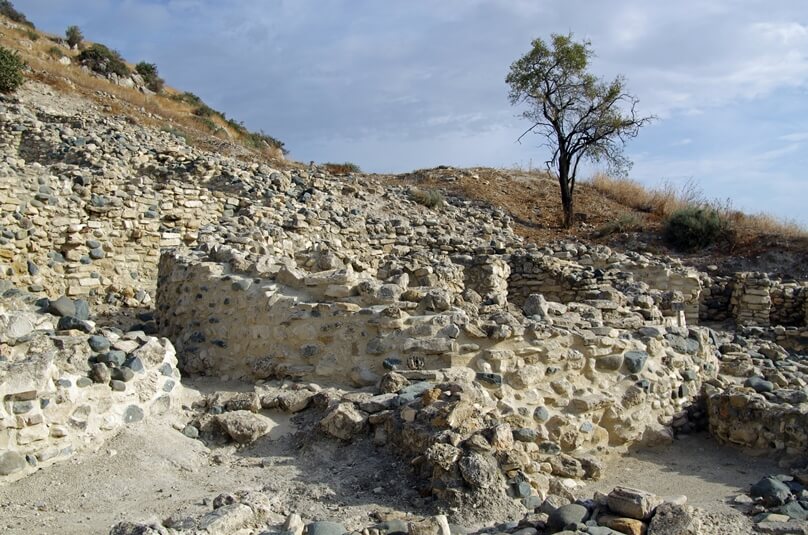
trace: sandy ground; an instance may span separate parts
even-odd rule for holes
[[[347,445],[332,440],[312,439],[311,433],[298,433],[289,417],[279,413],[270,415],[277,424],[270,434],[244,449],[229,447],[210,450],[199,441],[187,438],[165,421],[138,424],[127,428],[95,453],[85,451],[67,462],[47,468],[13,484],[0,488],[0,534],[106,534],[114,523],[123,520],[135,521],[201,515],[211,510],[211,502],[218,494],[246,490],[263,490],[271,499],[279,518],[294,511],[307,520],[340,520],[350,529],[374,524],[374,515],[430,514],[429,505],[417,495],[409,467],[384,449],[375,447],[369,440]],[[725,528],[711,528],[710,533],[752,533],[749,522],[725,503],[765,474],[779,471],[771,461],[745,457],[736,451],[714,445],[706,436],[685,437],[664,448],[633,451],[629,457],[611,460],[601,481],[588,485],[584,493],[590,497],[595,490],[607,492],[617,485],[639,487],[664,496],[687,494],[690,504],[705,508],[712,520],[721,520]],[[213,385],[197,384],[198,390],[207,391]]]
[[[668,446],[633,450],[626,456],[609,460],[603,479],[586,485],[585,492],[591,495],[595,490],[607,493],[617,485],[643,489],[664,497],[683,495],[688,497],[688,504],[704,509],[706,514],[702,518],[703,522],[710,526],[704,533],[715,534],[734,534],[755,533],[750,520],[728,504],[738,495],[748,490],[749,486],[767,474],[784,473],[772,459],[750,457],[737,450],[716,444],[707,434],[683,435]]]
[[[299,433],[287,414],[273,411],[268,415],[276,422],[270,433],[245,448],[228,447],[209,449],[200,441],[189,439],[173,428],[169,420],[146,422],[126,428],[96,452],[82,452],[69,461],[41,470],[22,480],[0,488],[0,534],[107,534],[111,526],[121,520],[136,521],[200,515],[210,511],[212,500],[219,494],[247,490],[261,490],[270,497],[279,516],[296,511],[308,520],[341,520],[349,527],[363,527],[375,522],[369,515],[411,512],[429,514],[417,493],[407,465],[385,450],[376,448],[369,439],[349,445],[332,440],[311,440],[311,433]],[[213,391],[212,381],[201,379],[188,390],[188,402],[199,391]],[[221,390],[244,390],[238,386],[219,384]],[[172,422],[178,426],[187,419],[175,414]]]

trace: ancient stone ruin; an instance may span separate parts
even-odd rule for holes
[[[716,440],[782,460],[796,472],[754,490],[749,502],[760,530],[806,529],[804,458],[808,444],[808,395],[804,355],[808,344],[808,282],[771,279],[765,272],[710,276],[673,259],[572,241],[535,246],[518,238],[505,211],[451,196],[439,210],[417,204],[408,189],[369,175],[331,175],[316,166],[272,167],[197,150],[177,136],[104,113],[98,106],[33,83],[18,96],[0,101],[0,288],[0,484],[10,485],[33,472],[100,447],[121,428],[185,411],[175,430],[214,449],[224,443],[251,445],[271,431],[266,414],[288,414],[321,440],[350,442],[368,439],[406,461],[420,490],[443,514],[350,527],[366,533],[458,533],[457,526],[523,518],[500,531],[521,533],[703,533],[698,515],[682,498],[668,499],[625,487],[584,500],[575,493],[580,481],[600,478],[607,458],[635,446],[668,443],[681,434],[707,429]],[[234,491],[213,501],[213,511],[181,522],[142,523],[135,511],[111,533],[248,533],[343,534],[347,526],[323,521],[305,523],[295,510],[281,516],[264,494]],[[182,401],[184,380],[204,377],[248,385],[240,393],[208,392],[190,406]]]

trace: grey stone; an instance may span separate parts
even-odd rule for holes
[[[129,405],[125,411],[123,417],[125,423],[135,423],[143,420],[145,415],[143,409],[135,405]]]
[[[26,462],[24,457],[18,453],[13,451],[7,451],[0,453],[0,475],[7,476],[23,470],[26,466]]]
[[[342,535],[347,533],[347,529],[341,524],[335,522],[323,521],[309,523],[304,527],[304,535]]]
[[[109,383],[111,378],[111,374],[109,368],[103,363],[96,363],[92,365],[90,373],[90,378],[96,383],[100,383],[104,384]]]
[[[65,296],[60,296],[56,301],[51,301],[48,308],[48,312],[61,317],[68,316],[76,316],[76,308],[73,300]]]
[[[761,377],[757,376],[752,376],[745,381],[744,385],[752,388],[758,393],[772,392],[774,389],[774,385],[772,382],[768,381]]]
[[[57,330],[77,330],[89,334],[92,332],[93,328],[88,322],[79,319],[73,316],[62,316],[59,320],[57,326]]]
[[[643,351],[629,351],[623,355],[625,366],[630,373],[640,373],[644,367],[648,357],[647,353]]]
[[[578,504],[567,504],[559,507],[550,514],[547,521],[547,525],[552,533],[557,532],[564,529],[568,526],[584,522],[588,518],[589,512],[585,506]]]
[[[692,508],[682,505],[676,505],[669,503],[663,503],[656,508],[656,511],[648,527],[647,535],[701,535],[701,521],[693,515]]]
[[[489,488],[496,482],[499,477],[499,468],[496,459],[492,456],[488,454],[476,452],[471,452],[462,458],[458,464],[462,477],[467,483],[473,487],[482,488]]]
[[[109,384],[112,390],[118,392],[122,392],[126,390],[126,383],[120,380],[111,380]]]
[[[760,480],[751,487],[750,495],[754,497],[760,497],[766,505],[771,506],[781,505],[787,502],[791,494],[789,487],[783,482],[772,476],[767,476]]]
[[[92,350],[96,352],[103,352],[108,350],[110,346],[110,341],[106,337],[99,335],[93,335],[88,338],[88,343]]]

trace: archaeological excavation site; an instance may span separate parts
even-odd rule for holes
[[[215,535],[450,535],[493,534],[692,535],[808,532],[808,280],[748,261],[713,266],[653,248],[633,249],[577,235],[542,241],[524,236],[510,209],[444,189],[437,202],[423,203],[417,176],[372,175],[239,152],[231,140],[193,143],[153,110],[129,103],[119,91],[143,94],[142,78],[98,78],[92,91],[79,91],[32,61],[24,85],[0,101],[0,534]],[[421,173],[446,184],[478,178],[477,171],[447,168]],[[2,37],[23,43],[19,24],[2,19]]]

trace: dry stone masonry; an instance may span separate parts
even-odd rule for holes
[[[13,288],[6,288],[0,306],[0,442],[0,482],[13,481],[38,469],[69,458],[82,449],[99,447],[122,427],[168,411],[180,388],[174,349],[168,340],[147,336],[142,332],[125,333],[96,328],[81,303],[65,297],[49,302]]]
[[[236,395],[214,394],[186,410],[193,413],[181,432],[210,446],[254,444],[270,431],[267,414],[279,410],[301,419],[311,435],[347,442],[366,438],[407,460],[419,480],[421,495],[443,505],[450,515],[366,527],[362,534],[400,533],[449,535],[455,516],[486,522],[486,503],[524,521],[486,531],[536,535],[540,533],[700,533],[697,520],[682,499],[667,500],[625,487],[587,501],[574,495],[581,480],[599,478],[604,456],[636,445],[669,442],[677,434],[705,427],[720,441],[793,461],[808,453],[808,290],[805,282],[774,279],[763,273],[740,273],[727,277],[698,272],[677,260],[572,241],[535,246],[519,239],[506,212],[452,196],[433,210],[417,203],[410,189],[358,174],[334,176],[314,165],[279,168],[191,148],[178,136],[105,113],[102,108],[31,83],[16,97],[0,96],[0,403],[0,483],[12,481],[85,448],[97,448],[121,427],[168,412],[181,394],[180,373],[245,381],[250,387]],[[120,523],[111,533],[259,533],[271,527],[301,535],[342,535],[343,526],[277,513],[264,495],[245,493],[214,499],[214,510],[183,525]],[[142,329],[102,328],[90,311],[111,307],[147,308]],[[802,513],[793,505],[773,513],[794,520]],[[792,486],[785,503],[800,503],[804,491]]]

